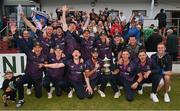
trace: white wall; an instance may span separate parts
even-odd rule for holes
[[[95,7],[91,7],[90,2],[95,1],[93,0],[41,0],[42,6],[42,10],[45,10],[49,15],[51,11],[52,13],[53,11],[53,18],[56,18],[56,14],[55,12],[56,8],[61,6],[65,4],[71,9],[76,10],[91,11],[92,8],[94,8],[97,13],[100,10],[104,10],[104,8],[114,9],[118,10],[123,11],[125,16],[129,19],[132,13],[132,10],[147,10],[147,17],[144,18],[148,19],[147,18],[149,19],[150,14],[150,10],[151,0],[97,0]],[[179,10],[180,12],[180,0],[158,0],[158,6],[154,7],[153,15],[154,15],[153,17],[158,13],[161,8],[163,8],[166,10]],[[27,1],[29,0],[5,0],[4,3],[4,5],[16,5],[20,3],[23,5],[34,5],[31,3]],[[157,21],[152,20],[148,20],[145,22],[145,26],[149,26],[152,23],[157,24]],[[37,4],[36,4],[37,6],[39,5]]]
[[[91,0],[67,0],[69,1],[61,0],[50,0],[53,2],[50,2],[46,0],[42,0],[42,9],[47,11],[47,13],[54,12],[53,16],[55,17],[56,15],[55,13],[55,9],[59,6],[61,6],[65,4],[69,6],[70,8],[74,9],[87,11],[91,11],[92,8],[94,8],[97,13],[100,10],[104,10],[104,8],[108,7],[110,9],[115,9],[123,11],[126,16],[128,17],[132,14],[132,10],[139,9],[144,9],[149,10],[150,8],[150,3],[146,2],[139,3],[135,2],[129,2],[133,0],[128,0],[125,2],[119,2],[115,0],[114,0],[109,3],[108,2],[110,1],[105,0],[107,1],[98,0],[98,2],[97,2],[95,7],[91,7],[90,4]],[[137,0],[140,1],[149,1],[147,0]],[[140,8],[139,6],[141,5],[142,7]]]
[[[110,9],[115,9],[124,11],[126,16],[128,17],[132,14],[132,10],[139,10],[143,9],[147,10],[147,14],[149,17],[150,13],[150,8],[151,0],[128,0],[124,1],[116,0],[96,0],[99,2],[97,2],[95,7],[92,7],[90,6],[90,2],[93,0],[51,0],[51,2],[48,0],[41,0],[42,2],[42,9],[47,11],[48,13],[53,12],[55,13],[55,10],[56,8],[65,4],[69,6],[71,8],[79,10],[89,11],[93,8],[98,12],[98,10],[104,10],[105,7],[108,7]],[[159,0],[159,2],[158,6],[154,8],[154,14],[157,14],[161,8],[164,8],[166,10],[180,10],[180,0]]]
[[[17,4],[26,5],[32,5],[38,7],[39,7],[39,4],[38,4],[34,2],[29,2],[29,0],[4,0],[4,5],[3,3],[4,6],[9,5],[19,5]]]
[[[4,5],[19,5],[17,4],[26,5],[33,5],[37,3],[33,2],[35,3],[29,2],[29,0],[4,0]]]
[[[65,4],[69,6],[70,8],[70,9],[87,11],[91,11],[92,8],[94,8],[97,13],[100,10],[105,10],[103,9],[107,7],[110,9],[114,9],[119,10],[124,12],[124,14],[128,19],[128,21],[132,13],[132,10],[147,10],[147,17],[145,17],[146,19],[148,18],[152,19],[152,18],[150,18],[150,12],[151,0],[122,0],[96,0],[98,1],[95,6],[96,7],[91,7],[90,2],[94,0],[51,0],[51,2],[48,1],[50,0],[41,0],[42,2],[42,10],[44,10],[48,13],[53,12],[53,18],[57,17],[55,12],[56,8],[61,6]],[[163,8],[166,10],[180,10],[180,0],[159,0],[158,6],[156,6],[154,7],[153,16],[154,14],[153,19],[154,18],[157,13],[158,13],[161,8]],[[145,26],[148,26],[153,23],[156,25],[157,25],[157,21],[153,20],[148,20],[145,22]]]

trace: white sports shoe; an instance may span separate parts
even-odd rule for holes
[[[95,91],[98,89],[97,86],[94,88],[94,92]]]
[[[138,89],[138,94],[141,95],[143,94],[143,89],[139,90]]]
[[[51,92],[47,93],[48,95],[48,99],[51,99],[53,97]]]
[[[104,98],[105,97],[106,97],[105,93],[103,91],[99,90],[98,89],[98,94],[99,92],[100,96]]]
[[[32,93],[31,89],[27,89],[26,91],[27,95],[31,95]]]
[[[114,94],[114,98],[119,98],[121,94],[120,91],[118,91]]]
[[[68,94],[68,98],[72,98],[73,96],[73,92],[74,92],[72,88],[71,90]]]
[[[166,94],[165,92],[164,97],[164,102],[170,102],[170,98],[167,92]]]
[[[17,108],[21,107],[24,103],[25,102],[23,98],[22,100],[19,100],[16,105]]]
[[[153,101],[153,102],[157,102],[155,103],[159,102],[159,100],[156,94],[152,93],[151,92],[150,97]]]

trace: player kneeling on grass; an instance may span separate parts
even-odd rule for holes
[[[102,88],[105,88],[107,83],[106,82],[108,81],[103,80],[103,79],[102,75],[103,77],[102,73],[101,75],[103,67],[103,62],[100,58],[99,60],[98,53],[98,49],[96,48],[94,48],[91,53],[92,56],[91,59],[87,60],[85,63],[86,68],[85,73],[86,80],[90,83],[92,89],[94,89],[97,85],[101,84],[101,86],[104,81],[103,87],[100,87],[99,93],[101,91],[102,91]],[[118,92],[118,95],[115,93],[116,95],[113,97],[118,98],[119,98],[120,94],[121,93],[117,91],[119,90],[118,89],[116,85],[113,85],[116,87],[116,91],[115,92]],[[104,92],[101,92],[101,97],[105,97],[105,94],[102,94]]]
[[[85,68],[85,63],[84,63],[82,58],[81,57],[81,53],[78,49],[74,49],[72,53],[72,59],[68,60],[65,64],[67,68],[68,74],[68,80],[71,86],[71,87],[75,89],[75,92],[78,98],[81,99],[87,98],[91,98],[92,96],[93,91],[90,85],[86,79],[84,74]],[[84,78],[86,82],[86,87],[84,87]]]
[[[20,87],[21,86],[22,86],[27,83],[32,83],[34,87],[35,95],[35,97],[40,98],[42,97],[42,85],[43,71],[44,71],[41,65],[38,64],[43,64],[47,62],[47,55],[45,55],[42,51],[43,49],[41,43],[37,42],[35,42],[33,47],[33,51],[29,50],[26,45],[27,44],[21,43],[20,48],[21,46],[24,50],[27,57],[27,63],[25,71],[25,75],[22,75],[22,76],[18,82],[17,83],[18,87],[19,86],[23,92],[20,93],[22,94],[20,94],[23,99],[24,97],[24,87]]]
[[[61,63],[57,63],[48,65],[48,64],[44,66],[46,67],[57,68],[61,68],[66,66],[67,70],[68,78],[68,84],[70,84],[71,88],[74,88],[77,96],[79,99],[83,99],[87,97],[87,98],[91,98],[93,96],[91,96],[93,92],[91,87],[88,82],[88,84],[86,84],[86,89],[84,86],[84,76],[85,64],[83,63],[83,59],[81,58],[81,54],[79,50],[78,49],[74,49],[72,55],[72,59],[68,60],[65,62]],[[72,91],[70,91],[68,95],[69,98],[73,97],[72,96]]]
[[[170,98],[168,94],[168,90],[170,89],[170,82],[172,81],[170,81],[172,74],[172,60],[170,56],[167,52],[165,52],[166,49],[164,44],[163,43],[159,43],[157,46],[157,53],[152,55],[151,57],[156,63],[157,64],[158,64],[161,69],[161,74],[163,78],[164,82],[164,92],[165,90],[164,97],[164,101],[166,102],[170,102]],[[162,84],[159,88],[158,86],[158,90],[160,90],[163,85]]]
[[[39,64],[42,65],[42,66],[47,68],[47,74],[44,78],[43,81],[43,85],[46,90],[48,93],[48,99],[51,99],[52,97],[52,93],[50,89],[51,89],[50,84],[51,83],[53,84],[55,88],[55,92],[56,96],[60,96],[62,95],[62,91],[63,89],[68,92],[71,90],[68,86],[67,84],[67,80],[65,78],[64,69],[65,69],[63,64],[62,63],[65,61],[65,54],[64,56],[63,51],[60,46],[61,45],[56,45],[54,52],[55,53],[51,53],[48,59],[48,64]],[[56,67],[58,66],[57,64],[62,64],[62,65],[62,67]]]
[[[8,100],[11,100],[12,102],[16,102],[16,92],[17,90],[19,94],[19,88],[18,88],[16,83],[19,79],[21,76],[22,75],[16,76],[15,77],[12,71],[6,71],[4,77],[5,77],[5,81],[4,79],[2,87],[3,91],[3,98],[4,106],[8,106]],[[19,107],[23,105],[24,101],[24,99],[19,97],[19,102],[17,103],[17,107]]]
[[[89,84],[90,83],[91,88],[94,89],[95,89],[96,86],[100,84],[101,78],[102,74],[101,76],[102,61],[102,60],[98,58],[98,49],[96,48],[94,48],[91,53],[92,56],[91,59],[90,59],[85,62],[86,69],[85,67],[85,72],[86,82],[87,80]]]
[[[134,99],[135,93],[133,89],[131,87],[132,83],[133,85],[134,79],[137,73],[136,72],[136,67],[133,62],[132,62],[130,58],[130,54],[128,50],[127,51],[126,49],[122,51],[122,54],[120,58],[118,59],[117,64],[119,72],[117,75],[117,83],[118,85],[123,86],[123,87],[125,91],[125,96],[128,101],[133,101]]]
[[[150,97],[153,101],[154,102],[159,102],[159,100],[157,96],[157,88],[161,79],[161,77],[159,73],[160,73],[160,68],[158,66],[152,59],[148,58],[147,53],[146,55],[146,51],[145,49],[141,49],[138,53],[138,58],[134,60],[135,65],[136,63],[137,71],[137,81],[132,84],[131,87],[133,89],[138,89],[138,90],[142,88],[142,84],[145,83],[152,83],[152,87]]]

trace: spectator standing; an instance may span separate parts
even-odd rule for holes
[[[115,19],[110,31],[112,37],[113,36],[116,34],[122,34],[122,29],[121,25],[120,25],[118,20],[116,19]]]
[[[151,24],[150,27],[149,27],[145,29],[143,29],[144,38],[144,42],[146,42],[149,37],[154,33],[154,24]]]
[[[168,29],[170,30],[167,30],[167,50],[172,58],[173,61],[177,61],[178,49],[178,39],[177,35],[174,34],[172,29]]]
[[[154,19],[156,20],[156,19],[158,19],[158,28],[159,28],[159,33],[160,33],[160,36],[162,34],[163,36],[165,36],[165,31],[166,31],[166,24],[168,23],[166,22],[167,16],[166,13],[164,13],[164,9],[162,9],[160,10],[160,13],[157,14]],[[164,31],[162,32],[162,31]],[[163,34],[162,33],[163,33]]]
[[[146,44],[146,48],[147,52],[156,52],[157,48],[157,44],[158,44],[163,41],[161,40],[163,39],[161,35],[159,35],[158,30],[159,29],[154,29],[154,33],[148,38]]]

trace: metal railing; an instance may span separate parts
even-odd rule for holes
[[[176,27],[177,29],[177,35],[180,35],[180,18],[167,18],[167,23],[166,27],[168,28],[172,27]],[[148,24],[150,24],[155,22],[156,23],[157,23],[157,24],[156,24],[153,25],[158,26],[158,23],[158,20],[150,19],[144,19],[144,23],[148,22],[152,22]],[[150,26],[145,26],[145,28],[151,26],[149,25]]]
[[[2,36],[2,32],[4,32],[7,28],[8,26],[7,25],[1,30],[0,31],[0,38]]]

